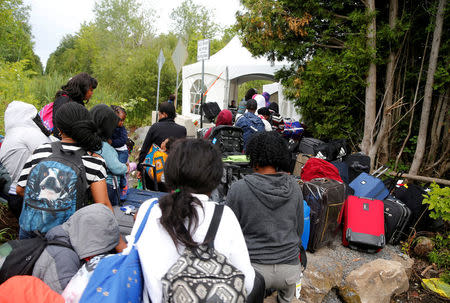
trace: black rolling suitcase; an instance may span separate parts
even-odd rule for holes
[[[203,110],[204,116],[204,117],[210,121],[210,122],[214,122],[214,119],[217,117],[221,110],[217,102],[207,102],[209,103],[204,103],[201,107],[202,112]]]
[[[389,195],[384,201],[383,199],[384,205],[385,229],[385,234],[387,243],[395,245],[398,244],[401,239],[402,238],[407,236],[409,232],[408,227],[411,217],[412,212],[405,204],[398,199]]]
[[[310,217],[310,235],[308,245],[308,251],[312,252],[332,242],[336,235],[339,227],[338,218],[347,196],[346,185],[340,182],[331,179],[323,178],[319,178],[303,183],[302,190],[304,199],[311,208]]]
[[[221,126],[214,127],[208,139],[214,144],[218,146],[221,151],[223,156],[242,154],[244,144],[243,137],[243,132],[242,128],[233,126],[223,125],[219,125]]]
[[[309,138],[303,137],[300,142],[298,148],[299,153],[307,154],[309,155],[313,155],[315,154],[315,150],[319,145],[324,144],[324,142],[318,139],[313,138]]]

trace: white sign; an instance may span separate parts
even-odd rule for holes
[[[199,61],[204,60],[208,60],[210,56],[210,40],[208,39],[203,39],[205,40],[200,40],[198,41],[197,56],[197,60]]]
[[[165,61],[165,57],[164,57],[162,49],[161,48],[160,53],[158,57],[157,62],[159,70],[159,71],[161,70],[163,65]]]
[[[186,48],[181,39],[179,39],[176,47],[173,54],[172,55],[172,60],[173,62],[177,73],[180,71],[186,60],[188,56],[188,53]]]

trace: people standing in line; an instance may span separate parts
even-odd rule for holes
[[[303,198],[302,193],[295,178],[285,172],[289,170],[290,156],[286,142],[277,132],[262,132],[254,135],[248,145],[246,152],[250,159],[250,166],[254,169],[254,174],[249,174],[232,185],[227,196],[227,204],[234,212],[239,222],[246,241],[251,261],[254,268],[264,277],[266,289],[274,289],[278,291],[277,301],[283,303],[291,302],[295,294],[296,282],[300,279],[301,269],[299,258],[301,239],[303,228]]]
[[[119,118],[114,111],[108,106],[104,104],[100,104],[93,107],[90,112],[93,120],[97,126],[98,130],[98,134],[102,140],[102,146],[96,153],[100,155],[106,161],[107,175],[106,181],[107,185],[108,197],[112,205],[114,206],[119,204],[120,197],[119,178],[135,168],[136,164],[131,164],[123,163],[119,160],[119,156],[116,150],[107,142],[111,140],[112,135],[118,124]]]
[[[233,116],[230,110],[224,109],[222,110],[221,110],[216,119],[216,122],[214,127],[209,128],[207,132],[205,133],[204,138],[204,139],[208,139],[212,132],[214,128],[215,127],[222,125],[227,125],[231,126],[232,124],[232,120]]]
[[[84,152],[81,158],[85,173],[88,188],[92,195],[93,202],[103,204],[112,210],[111,204],[108,198],[106,183],[106,165],[104,159],[94,152],[102,148],[102,140],[97,134],[97,128],[88,110],[80,104],[74,102],[70,102],[62,105],[55,116],[55,126],[61,134],[61,147],[64,152],[71,153],[78,151]],[[53,154],[53,146],[49,143],[45,143],[37,148],[29,158],[25,164],[18,180],[16,190],[17,194],[23,197],[25,193],[30,173],[37,164],[48,157]],[[30,238],[36,236],[32,233],[36,229],[29,229],[24,226],[29,226],[33,219],[30,215],[34,213],[30,208],[24,204],[19,221],[20,228],[19,233],[19,239]],[[87,203],[87,195],[84,195],[86,201],[74,201],[78,204],[82,205]],[[73,213],[71,207],[64,215],[68,217]],[[52,222],[48,222],[50,227]],[[30,192],[34,190],[30,188]]]
[[[235,126],[243,128],[244,152],[250,139],[254,133],[259,132],[265,131],[265,126],[261,119],[257,116],[255,114],[257,107],[257,102],[253,99],[248,100],[246,105],[247,109],[247,112],[236,120]]]
[[[282,117],[279,113],[279,107],[277,103],[273,102],[269,105],[269,107],[268,108],[271,114],[270,121],[272,126],[272,130],[273,130],[279,133],[282,133],[284,129],[284,121]]]
[[[136,245],[138,250],[145,281],[145,285],[152,302],[161,302],[163,296],[161,279],[176,262],[186,247],[195,247],[203,243],[217,203],[209,200],[209,195],[218,185],[222,177],[223,169],[220,152],[215,146],[206,140],[198,139],[184,139],[176,141],[172,147],[165,165],[165,175],[166,183],[173,192],[160,198],[158,203],[151,210],[147,221],[140,238]],[[225,206],[218,228],[214,243],[214,248],[226,257],[231,264],[245,274],[245,287],[248,295],[253,287],[255,273],[251,265],[241,228],[233,213],[229,208]],[[139,210],[131,235],[134,236],[152,201],[148,201],[143,203]]]
[[[167,102],[174,104],[175,102],[176,97],[175,94],[171,94],[171,96],[170,94]]]
[[[36,148],[45,143],[50,142],[49,134],[43,125],[36,109],[33,105],[19,101],[12,101],[5,110],[4,120],[5,136],[0,152],[0,161],[9,173],[12,181],[8,193],[8,206],[16,218],[18,219],[22,210],[23,196],[16,194],[16,188],[19,177],[23,167]]]
[[[114,147],[118,154],[119,160],[120,162],[125,164],[128,162],[129,154],[127,143],[128,139],[128,134],[124,124],[127,115],[125,109],[119,106],[115,105],[111,105],[111,107],[119,118],[119,121],[117,126],[113,132],[111,139],[111,146]],[[120,200],[124,200],[126,196],[128,187],[127,184],[127,175],[125,174],[119,178]]]
[[[56,93],[53,104],[53,114],[52,119],[54,120],[56,113],[63,104],[70,102],[75,102],[84,106],[89,101],[93,94],[94,89],[98,86],[98,81],[87,73],[83,72],[76,75],[69,79],[68,84],[63,85],[60,90]]]
[[[259,108],[257,112],[258,113],[258,117],[261,118],[261,119],[265,126],[265,130],[268,131],[272,131],[272,127],[269,121],[270,117],[270,112],[268,108],[264,107],[260,108]]]
[[[141,176],[142,166],[143,161],[144,163],[145,158],[153,144],[155,144],[160,147],[164,140],[170,137],[181,138],[185,138],[187,134],[186,127],[176,124],[174,120],[176,115],[175,108],[173,104],[168,102],[162,102],[159,107],[158,118],[158,122],[157,122],[151,126],[145,138],[139,155],[138,164],[138,172],[137,174],[138,178],[147,178],[145,183],[151,187],[153,184],[152,180],[147,175]]]

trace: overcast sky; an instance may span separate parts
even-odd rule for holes
[[[31,5],[30,21],[35,42],[34,49],[44,66],[49,56],[57,47],[63,36],[67,34],[74,34],[79,30],[82,23],[92,21],[94,17],[93,11],[95,0],[23,0],[26,4]],[[235,13],[240,7],[239,0],[193,0],[194,3],[202,5],[209,9],[214,9],[215,18],[215,22],[221,25],[226,26],[233,24],[235,21]],[[155,10],[157,16],[155,27],[158,33],[167,33],[170,29],[170,20],[169,16],[172,10],[180,5],[183,0],[141,0],[146,6]]]

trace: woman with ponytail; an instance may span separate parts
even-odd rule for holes
[[[106,180],[106,165],[104,160],[93,152],[101,149],[102,145],[102,141],[100,137],[97,133],[97,127],[92,119],[88,110],[83,106],[75,102],[71,102],[66,104],[62,105],[55,117],[55,126],[59,131],[61,135],[61,145],[63,150],[68,151],[73,151],[84,150],[81,157],[85,170],[87,185],[90,190],[94,202],[103,204],[112,209],[107,193]],[[25,188],[27,184],[27,180],[32,169],[42,160],[53,154],[51,143],[45,143],[36,149],[25,164],[18,181],[16,191],[19,195],[23,196],[25,192]],[[25,238],[34,236],[30,232],[23,229],[21,223],[19,238]],[[22,213],[21,218],[26,215]]]
[[[209,195],[218,185],[222,177],[223,169],[220,151],[208,141],[196,139],[181,139],[176,141],[170,150],[164,169],[165,181],[168,187],[172,189],[172,193],[160,198],[159,203],[152,208],[149,216],[137,245],[145,280],[146,288],[152,302],[161,302],[163,297],[161,279],[180,256],[186,247],[195,247],[202,244],[212,219],[216,203],[208,199]],[[248,295],[253,287],[255,272],[251,266],[247,249],[239,223],[231,210],[225,205],[214,242],[215,249],[226,257],[230,263],[245,274],[245,287]],[[134,236],[152,201],[151,200],[142,204],[137,215],[136,221],[131,235]]]

